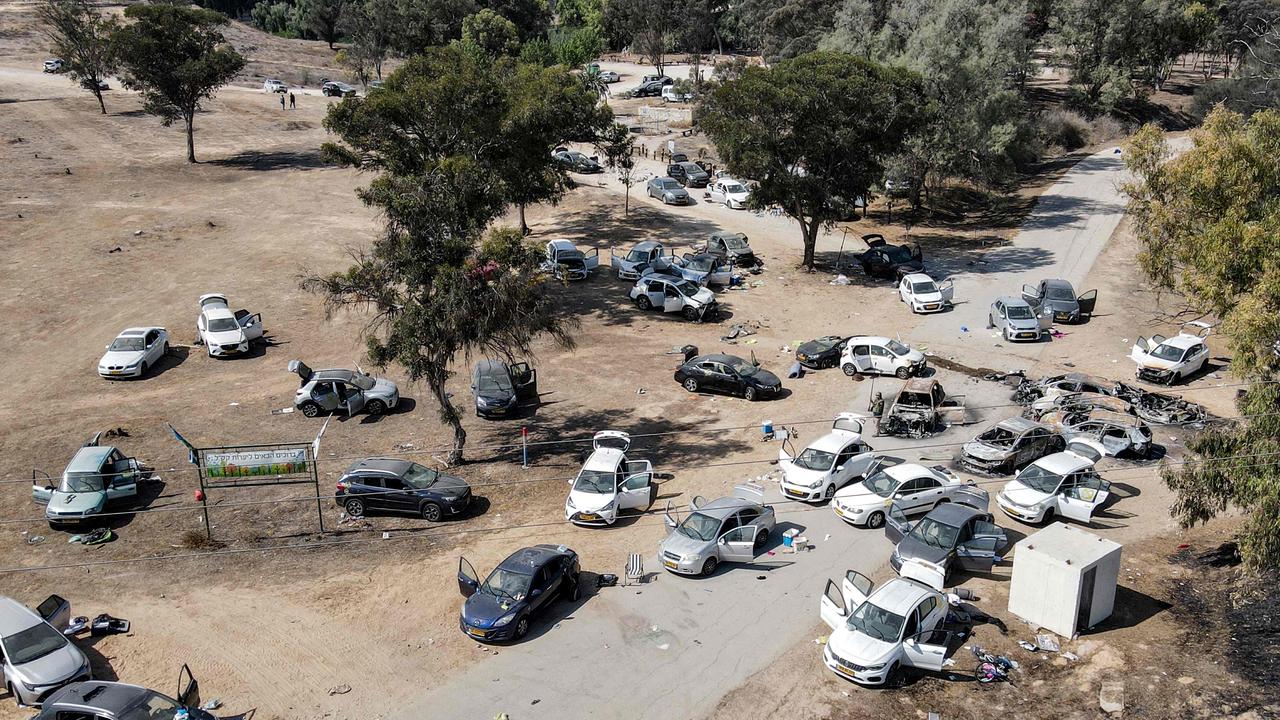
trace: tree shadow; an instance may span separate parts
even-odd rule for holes
[[[326,167],[327,164],[318,150],[304,150],[302,151],[245,152],[223,158],[205,161],[208,164],[257,171],[292,170],[308,170]]]

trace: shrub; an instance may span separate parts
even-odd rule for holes
[[[1062,110],[1054,110],[1040,114],[1038,131],[1043,143],[1047,147],[1057,146],[1069,150],[1078,149],[1088,144],[1090,136],[1090,127],[1088,122],[1078,113]]]

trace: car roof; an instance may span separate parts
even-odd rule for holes
[[[1093,464],[1089,459],[1068,451],[1063,451],[1040,458],[1032,463],[1058,475],[1063,475],[1080,470]]]
[[[673,177],[667,176],[662,176],[660,177],[656,177],[649,182],[662,182],[667,181],[676,182]]]
[[[122,330],[117,337],[136,336],[145,335],[148,331],[162,328],[152,327],[132,327]]]
[[[918,377],[909,379],[904,385],[901,392],[927,393],[931,393],[934,386],[939,384],[937,380],[932,378],[923,378]]]
[[[540,544],[519,549],[506,558],[498,567],[504,570],[524,574],[531,574],[556,557],[562,556],[571,552],[567,547],[544,544]]]
[[[1064,279],[1044,279],[1043,284],[1047,287],[1055,287],[1069,289],[1073,289],[1071,283]]]
[[[1025,432],[1036,427],[1041,427],[1042,424],[1021,416],[1012,416],[997,423],[996,427],[1001,427],[1019,433]]]
[[[683,161],[676,164],[687,170],[691,169],[695,169],[699,171],[703,171],[701,167],[697,165],[697,163],[690,161]]]
[[[558,249],[576,249],[575,243],[567,239],[556,239],[548,242],[548,246],[557,248]]]
[[[1179,335],[1165,339],[1162,344],[1185,350],[1205,343],[1205,339],[1197,335],[1185,334],[1179,334]]]
[[[138,703],[141,699],[155,692],[147,688],[125,683],[101,681],[84,681],[68,685],[46,700],[46,708],[51,702],[55,707],[84,709],[118,714]]]
[[[357,374],[353,371],[345,369],[324,369],[315,371],[311,379],[323,381],[326,380],[338,380],[349,381]]]
[[[709,361],[727,363],[747,362],[741,358],[723,353],[714,353],[695,357],[688,362],[696,362]]]
[[[903,279],[913,283],[924,282],[932,282],[933,280],[929,275],[922,273],[911,273],[904,275]]]
[[[927,476],[933,477],[936,474],[930,469],[917,463],[904,463],[883,468],[884,472],[892,478],[900,482],[920,477]]]
[[[849,344],[863,343],[881,345],[887,345],[890,339],[882,336],[853,336],[849,338]]]
[[[1030,304],[1025,300],[1021,298],[1016,298],[1008,296],[1001,296],[997,298],[997,302],[1002,302],[1006,307],[1011,306],[1018,307],[1016,306],[1030,307]]]
[[[975,516],[988,514],[985,510],[980,510],[962,503],[944,503],[937,506],[925,516],[936,521],[956,528]]]
[[[1116,385],[1115,381],[1109,379],[1101,376],[1075,372],[1046,378],[1045,382],[1056,382],[1066,380],[1092,384],[1104,387]]]
[[[375,457],[358,460],[349,467],[347,471],[349,473],[363,470],[384,472],[402,476],[412,465],[411,461],[395,458]]]
[[[90,446],[79,448],[66,467],[65,472],[84,473],[97,473],[106,459],[115,449],[113,446]]]
[[[1133,426],[1138,424],[1138,419],[1133,416],[1126,413],[1120,413],[1109,409],[1096,407],[1090,410],[1086,419],[1090,421],[1104,421],[1111,422],[1128,427]]]
[[[476,374],[496,374],[504,376],[509,375],[509,370],[505,362],[493,359],[484,359],[476,362],[475,371]]]
[[[39,624],[44,621],[31,609],[9,597],[0,596],[0,636],[9,636]]]
[[[861,436],[850,431],[837,429],[833,429],[810,444],[806,447],[829,452],[837,452],[852,440]]]
[[[916,581],[906,578],[896,577],[889,580],[874,591],[868,599],[873,604],[885,610],[904,616],[913,609],[927,596],[938,594],[934,590]]]
[[[584,465],[583,470],[602,471],[615,471],[624,458],[624,454],[621,449],[610,447],[601,447],[595,449],[589,457]]]
[[[643,241],[633,246],[632,250],[649,250],[662,247],[662,244],[656,241]],[[660,178],[663,179],[671,179],[669,178]]]
[[[723,519],[737,510],[747,507],[756,507],[758,504],[746,499],[735,497],[723,497],[711,501],[699,507],[694,511],[717,519]]]

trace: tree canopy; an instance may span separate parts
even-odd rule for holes
[[[64,70],[72,80],[93,94],[98,101],[103,114],[107,113],[101,89],[103,81],[116,69],[116,57],[111,45],[111,34],[119,27],[114,18],[103,15],[85,0],[46,0],[37,10],[44,25],[43,31],[50,42],[52,52],[64,62]]]

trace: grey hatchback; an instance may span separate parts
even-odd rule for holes
[[[1021,298],[999,297],[990,305],[987,328],[999,330],[1007,342],[1026,341],[1038,341],[1044,332],[1050,328],[1053,322],[1053,312],[1049,310],[1040,311]]]
[[[709,501],[696,496],[690,506],[691,513],[679,522],[673,514],[668,503],[665,521],[671,533],[658,545],[661,560],[665,569],[679,574],[708,576],[714,573],[719,564],[725,561],[750,562],[765,545],[776,524],[774,508],[763,504],[763,487],[753,484],[735,486],[733,496]]]

